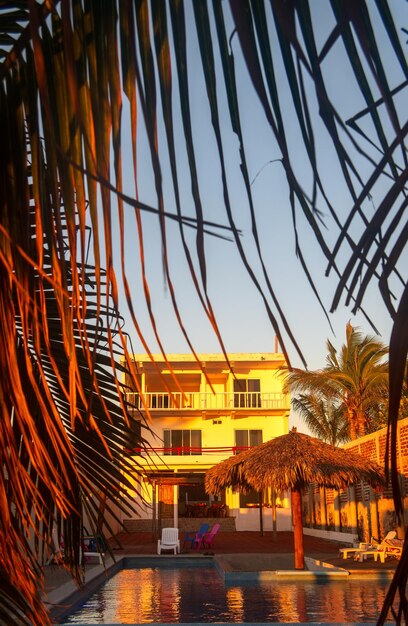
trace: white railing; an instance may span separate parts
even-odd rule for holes
[[[221,393],[184,393],[176,392],[171,394],[163,392],[150,392],[145,394],[127,393],[127,401],[138,409],[161,410],[199,410],[203,411],[210,410],[232,410],[249,409],[253,410],[262,409],[280,409],[289,408],[290,404],[288,395],[274,392],[251,392],[247,393],[243,392]]]

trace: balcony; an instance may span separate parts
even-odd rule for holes
[[[194,393],[188,392],[184,394],[177,392],[173,393],[159,392],[150,392],[145,394],[127,393],[127,401],[137,409],[142,411],[147,409],[153,413],[157,411],[164,412],[184,411],[189,412],[220,412],[224,411],[233,412],[261,412],[289,410],[290,406],[289,395],[273,392],[251,392],[247,393],[241,392],[209,393]]]

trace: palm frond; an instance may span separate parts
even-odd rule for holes
[[[171,242],[166,230],[169,219],[178,222],[184,256],[198,297],[225,353],[225,348],[209,294],[205,245],[207,233],[231,235],[243,264],[260,295],[272,325],[288,357],[292,349],[306,362],[265,263],[257,206],[249,182],[253,164],[247,138],[256,126],[246,89],[260,106],[257,114],[269,126],[273,156],[285,172],[288,200],[280,215],[292,219],[296,254],[320,306],[326,307],[304,249],[304,233],[312,235],[327,262],[326,272],[337,276],[331,307],[334,311],[345,296],[347,306],[362,311],[376,334],[375,321],[363,307],[368,286],[376,282],[394,325],[390,347],[390,439],[392,478],[398,503],[395,445],[396,426],[407,357],[406,223],[407,137],[406,107],[400,105],[408,87],[408,71],[395,6],[383,0],[373,3],[332,0],[330,19],[321,20],[319,5],[310,1],[261,4],[256,0],[212,4],[171,1],[168,6],[157,1],[106,0],[102,10],[98,3],[75,0],[54,3],[18,0],[1,4],[0,15],[0,286],[2,375],[0,385],[1,410],[0,443],[5,459],[0,478],[0,496],[12,496],[23,537],[32,527],[47,539],[54,519],[64,518],[75,561],[83,490],[114,492],[113,484],[130,463],[121,452],[133,419],[119,383],[121,353],[132,377],[126,337],[119,314],[119,283],[121,279],[135,330],[147,353],[151,353],[138,319],[126,271],[126,230],[130,213],[134,212],[145,301],[156,341],[166,355],[152,302],[147,272],[142,211],[155,213],[159,222],[165,282],[169,285],[175,315],[191,348],[168,259]],[[209,213],[200,174],[191,83],[197,75],[203,76],[205,110],[211,120],[222,198],[215,218]],[[16,586],[15,608],[5,598],[3,610],[30,616],[41,610],[24,575],[34,557],[23,542],[20,587]],[[238,172],[241,177],[257,256],[255,262],[243,242],[232,200]],[[134,192],[123,192],[123,90],[128,100]],[[329,81],[341,58],[341,69],[355,95],[355,110],[350,114]],[[153,204],[139,199],[140,172],[137,147],[147,145],[143,158],[153,176]],[[180,178],[189,178],[194,217],[183,209],[190,198],[182,196]],[[344,197],[340,203],[330,187],[334,175],[344,185]],[[230,156],[230,132],[238,137],[239,166]],[[329,177],[323,172],[328,140],[334,158]],[[185,229],[196,229],[195,247],[190,247]],[[331,364],[341,364],[344,355],[330,351]],[[7,505],[0,515],[7,528],[10,512]],[[175,198],[176,210],[172,211],[166,195]],[[359,365],[374,358],[367,350]],[[17,556],[18,533],[14,534],[13,552]],[[170,162],[170,183],[165,177],[166,163]],[[307,167],[296,167],[300,153]],[[10,543],[1,552],[10,556]],[[334,379],[324,387],[330,393]],[[107,467],[114,468],[109,482]],[[118,244],[113,234],[117,224]]]
[[[309,429],[316,437],[334,445],[338,445],[349,439],[349,425],[342,405],[337,406],[329,400],[319,398],[311,394],[301,394],[292,400],[292,407],[304,420]]]

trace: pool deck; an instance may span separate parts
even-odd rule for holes
[[[229,564],[231,568],[240,571],[268,571],[295,570],[294,566],[293,545],[293,532],[277,532],[277,541],[273,541],[273,532],[267,532],[262,536],[260,532],[242,531],[240,532],[222,532],[217,535],[212,550],[201,550],[183,549],[181,536],[182,554],[197,555],[210,554]],[[339,548],[346,546],[335,542],[304,534],[304,548],[305,556],[316,561],[325,562],[334,567],[346,569],[350,574],[363,573],[394,572],[398,561],[394,558],[387,558],[384,563],[374,562],[374,558],[369,558],[361,563],[351,558],[345,560],[339,557]],[[153,540],[152,533],[122,533],[110,542],[114,554],[151,555],[157,554],[157,542]]]
[[[218,570],[230,579],[250,577],[257,573],[264,577],[276,575],[296,576],[311,575],[311,571],[328,573],[343,572],[345,576],[389,578],[393,576],[398,560],[388,557],[383,564],[370,558],[361,563],[351,558],[344,560],[339,557],[339,548],[344,546],[339,543],[305,535],[304,544],[307,571],[295,570],[293,552],[293,532],[279,532],[275,542],[270,531],[262,535],[258,532],[225,532],[218,534],[211,550],[183,550],[179,558],[194,557],[211,557],[215,559]],[[157,544],[151,533],[122,533],[109,542],[116,560],[126,556],[157,556]],[[59,565],[48,565],[45,574],[45,587],[47,599],[52,603],[60,600],[70,588],[74,591],[75,586],[67,572]],[[85,582],[102,571],[103,567],[99,565],[97,559],[93,559],[86,565]],[[174,553],[170,552],[160,558],[166,558]],[[109,556],[106,564],[113,563]]]

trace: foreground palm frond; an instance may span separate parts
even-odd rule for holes
[[[127,489],[138,489],[134,466],[124,452],[131,437],[144,448],[143,431],[140,427],[141,417],[136,420],[119,384],[118,375],[128,369],[119,363],[120,348],[115,339],[119,331],[111,322],[121,323],[116,309],[96,302],[94,268],[83,265],[76,269],[82,272],[81,313],[71,317],[68,329],[57,300],[60,293],[52,285],[51,257],[45,244],[41,274],[33,267],[25,268],[31,283],[23,294],[15,279],[17,267],[8,276],[2,271],[0,285],[0,302],[11,323],[4,325],[1,340],[2,359],[0,445],[3,450],[1,484],[4,496],[1,517],[0,554],[3,574],[7,580],[0,610],[9,617],[8,623],[23,623],[24,614],[29,623],[47,623],[48,619],[40,600],[42,577],[41,565],[48,554],[53,527],[63,531],[65,563],[80,583],[80,550],[84,513],[94,533],[103,535],[108,528],[99,513],[102,506],[117,519],[119,508],[128,513],[132,510],[127,499]],[[66,279],[63,297],[69,310],[73,309],[74,298],[70,263],[63,254],[61,259]],[[11,243],[9,258],[23,266],[25,262]],[[132,485],[126,477],[132,474],[135,480]],[[116,355],[116,372],[111,372]]]
[[[119,274],[135,329],[146,351],[151,352],[139,324],[126,271],[126,203],[134,211],[143,287],[150,320],[160,349],[164,352],[153,310],[146,267],[142,211],[158,214],[164,272],[175,314],[189,346],[193,349],[182,319],[168,259],[171,244],[166,228],[169,220],[177,220],[183,252],[202,306],[225,351],[209,295],[205,246],[206,233],[232,236],[242,261],[256,287],[287,357],[290,344],[302,355],[266,266],[252,183],[255,167],[246,144],[260,116],[269,128],[272,154],[285,176],[289,202],[283,210],[293,221],[295,252],[322,307],[325,303],[303,248],[302,231],[312,234],[327,263],[326,273],[334,273],[338,279],[331,307],[336,310],[343,296],[354,311],[361,309],[368,286],[376,282],[394,324],[390,345],[390,460],[397,512],[402,514],[395,453],[396,425],[408,351],[408,292],[403,262],[408,238],[404,216],[407,204],[406,108],[400,104],[407,89],[408,70],[398,23],[388,2],[331,1],[328,19],[322,21],[320,3],[246,0],[184,3],[180,0],[124,0],[84,1],[42,2],[17,0],[0,4],[0,226],[1,406],[0,443],[3,463],[0,478],[1,561],[17,557],[8,570],[10,591],[15,584],[16,596],[5,595],[1,610],[42,623],[45,618],[31,576],[36,559],[24,539],[32,529],[47,540],[53,519],[64,518],[75,561],[82,495],[101,491],[113,495],[125,462],[120,452],[131,419],[118,382],[118,355],[122,353],[131,378],[133,374],[119,315]],[[205,108],[210,117],[218,160],[224,210],[208,216],[199,166],[202,155],[196,141],[191,81],[201,75]],[[258,260],[254,261],[244,248],[232,197],[239,172]],[[125,195],[122,170],[122,93],[126,94],[135,192]],[[155,207],[138,200],[139,173],[138,148],[142,144],[154,181]],[[329,79],[341,67],[357,105],[351,116]],[[181,182],[188,178],[194,208],[192,214],[185,214]],[[329,185],[335,176],[344,190],[341,204]],[[239,162],[235,172],[229,146],[238,140]],[[329,148],[332,165],[328,177],[323,166]],[[187,231],[196,228],[195,246],[190,247]],[[398,581],[403,589],[408,572],[398,571]],[[174,210],[169,210],[165,189],[174,197]],[[252,112],[254,100],[261,105],[257,115]],[[93,234],[88,258],[88,228]],[[164,183],[164,161],[170,173]],[[298,168],[299,154],[307,168]]]

